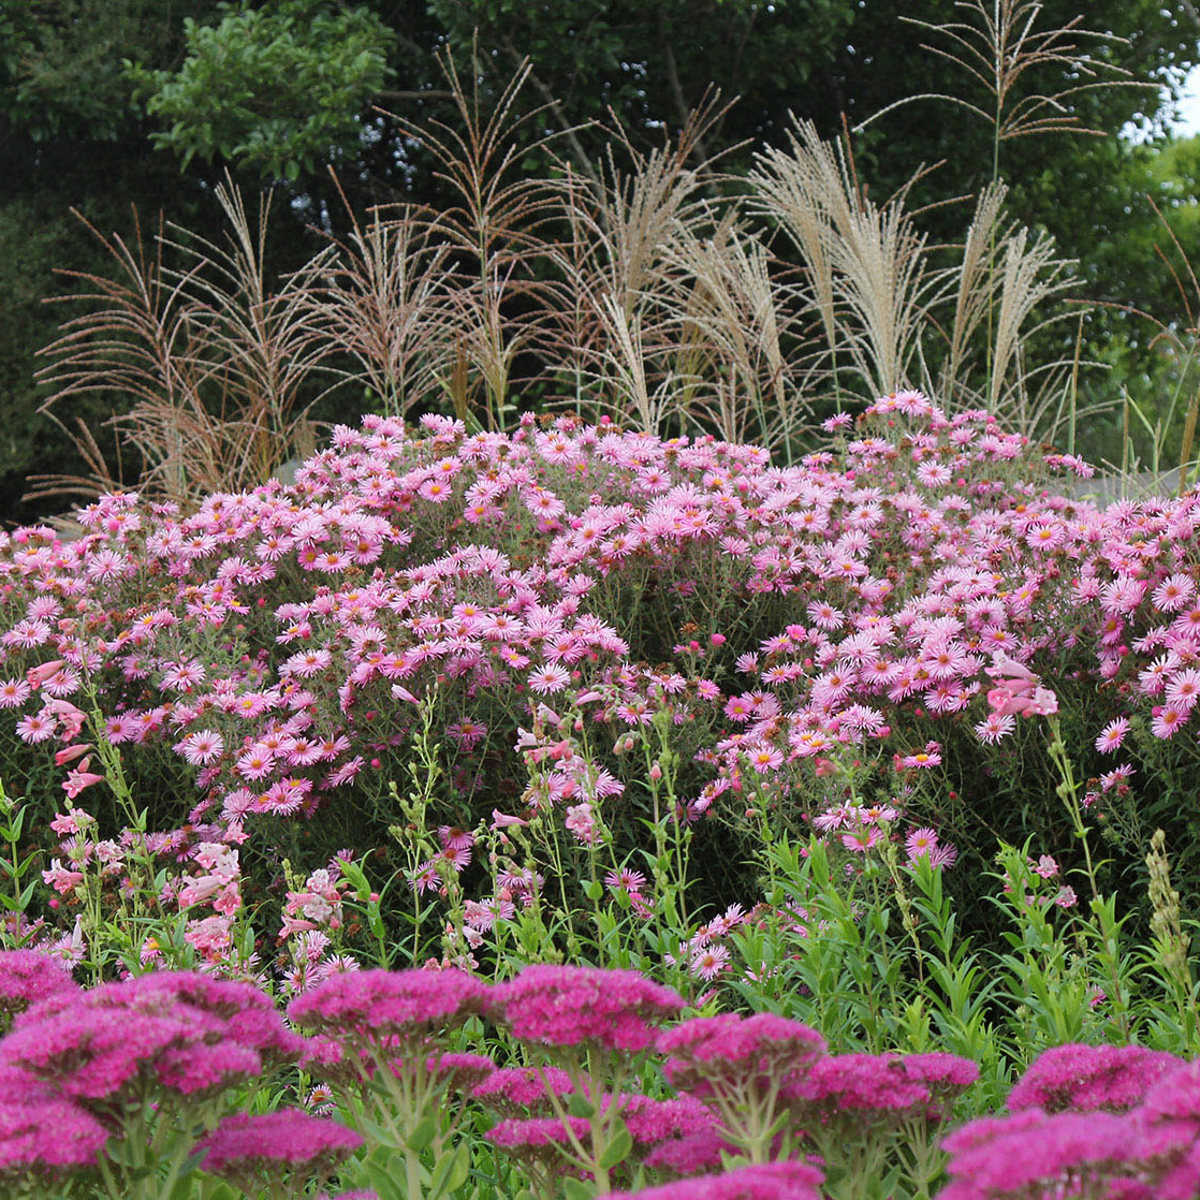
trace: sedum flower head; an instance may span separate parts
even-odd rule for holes
[[[825,1053],[825,1041],[816,1031],[801,1023],[766,1012],[747,1017],[730,1013],[708,1018],[693,1018],[659,1035],[657,1049],[668,1056],[664,1069],[671,1084],[700,1098],[731,1088],[742,1090],[748,1087],[766,1091],[784,1082],[799,1084],[813,1063]]]
[[[374,970],[337,975],[292,1001],[287,1012],[293,1024],[341,1042],[364,1043],[418,1043],[438,1031],[461,1023],[481,1011],[488,996],[488,985],[464,971],[450,968],[436,971],[415,970],[399,971]]]
[[[223,1118],[214,1130],[196,1143],[194,1153],[203,1154],[202,1165],[204,1169],[233,1183],[250,1196],[268,1189],[277,1190],[282,1182],[295,1177],[293,1195],[303,1195],[310,1181],[327,1179],[340,1163],[362,1144],[363,1139],[356,1133],[333,1121],[291,1108],[260,1114],[239,1114]]]
[[[77,994],[80,989],[60,962],[40,952],[31,950],[0,951],[0,1027],[4,1026],[15,1015],[52,996]]]
[[[546,964],[526,967],[516,978],[493,989],[491,1010],[520,1039],[550,1046],[596,1045],[612,1050],[635,1052],[648,1048],[654,1041],[652,1025],[680,1011],[685,1003],[677,993],[650,980],[638,972]]]
[[[819,1200],[822,1175],[818,1168],[795,1160],[759,1165],[744,1166],[720,1175],[711,1175],[696,1179],[686,1179],[633,1192],[613,1192],[609,1200]]]
[[[1139,1104],[1150,1087],[1165,1075],[1178,1069],[1183,1062],[1174,1055],[1134,1045],[1126,1046],[1067,1044],[1047,1050],[1037,1058],[1010,1092],[1006,1106],[1013,1112],[1035,1107],[1052,1113],[1066,1110],[1124,1112]]]

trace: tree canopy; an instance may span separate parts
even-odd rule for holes
[[[212,187],[227,171],[246,188],[282,188],[296,235],[279,240],[282,268],[313,248],[312,223],[336,226],[342,206],[327,172],[331,165],[350,204],[444,201],[437,163],[413,136],[414,123],[458,120],[445,72],[450,60],[487,108],[526,60],[530,73],[511,114],[525,141],[520,167],[528,173],[596,169],[618,129],[631,146],[650,147],[718,92],[728,108],[716,107],[695,148],[733,173],[748,167],[754,149],[786,141],[790,113],[813,121],[826,137],[847,132],[861,178],[877,196],[907,185],[922,164],[934,169],[911,185],[910,208],[977,193],[996,171],[1009,183],[1012,217],[1053,234],[1098,299],[1147,309],[1164,322],[1177,314],[1178,296],[1153,247],[1166,242],[1146,192],[1156,193],[1186,252],[1200,233],[1189,209],[1195,153],[1116,136],[1132,123],[1159,134],[1174,90],[1197,57],[1198,26],[1193,5],[1152,0],[1014,0],[1018,27],[992,36],[1026,37],[1029,67],[1007,82],[1000,112],[1049,122],[1038,135],[996,138],[996,98],[974,52],[986,46],[992,3],[971,0],[595,0],[269,0],[228,3],[197,0],[28,0],[0,10],[0,400],[10,417],[0,441],[0,494],[6,513],[29,516],[18,503],[26,474],[62,452],[60,436],[37,415],[36,350],[51,341],[62,311],[41,301],[63,289],[53,269],[103,270],[103,251],[69,211],[75,207],[104,233],[133,231],[131,205],[150,231],[160,215],[208,235],[220,225]],[[932,237],[951,237],[967,211],[931,206],[925,218]],[[1131,340],[1113,308],[1094,318],[1089,337]]]

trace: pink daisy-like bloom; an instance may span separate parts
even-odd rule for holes
[[[882,839],[883,835],[879,827],[875,825],[869,825],[854,831],[842,834],[840,839],[843,846],[848,850],[855,853],[863,853],[872,848]]]
[[[617,891],[623,889],[631,895],[640,895],[647,881],[644,873],[628,868],[621,869],[608,872],[605,878],[605,885],[611,891]]]
[[[235,769],[239,777],[251,781],[261,779],[271,774],[275,767],[274,757],[270,751],[260,745],[255,745],[239,756],[235,764]]]
[[[1189,576],[1177,573],[1169,576],[1156,587],[1152,594],[1152,601],[1156,608],[1163,612],[1170,613],[1177,612],[1188,604],[1195,593],[1195,583]]]
[[[938,834],[931,828],[923,827],[909,831],[905,840],[906,853],[910,862],[922,857],[931,855],[938,845]]]
[[[986,719],[974,726],[975,733],[980,740],[986,744],[996,744],[1015,730],[1015,718],[1010,714],[1004,714],[993,711],[989,713]]]
[[[1168,739],[1187,722],[1188,714],[1182,707],[1169,704],[1158,706],[1152,710],[1151,732],[1154,736],[1161,739]]]
[[[189,735],[174,747],[190,765],[205,765],[216,761],[221,755],[224,749],[224,742],[221,736],[214,731],[205,729]]]
[[[648,1048],[654,1040],[652,1025],[682,1010],[685,1004],[681,996],[633,971],[544,964],[526,967],[516,978],[493,988],[490,1007],[494,1018],[504,1021],[516,1038],[547,1046],[593,1045],[612,1050],[635,1052]]]
[[[692,953],[688,969],[695,976],[706,982],[712,982],[724,972],[728,965],[730,954],[729,949],[722,945],[711,945],[698,948]]]
[[[29,697],[33,692],[26,680],[13,678],[0,681],[0,708],[7,708],[20,707]]]
[[[51,739],[57,730],[58,722],[54,717],[43,712],[36,714],[31,714],[17,723],[16,730],[21,740],[29,744],[35,744]]]
[[[568,672],[556,664],[548,664],[529,673],[528,678],[529,687],[537,694],[552,694],[563,690],[570,682],[570,676]]]
[[[1107,724],[1095,740],[1095,748],[1101,753],[1111,753],[1119,749],[1130,726],[1130,721],[1123,717],[1114,720]]]

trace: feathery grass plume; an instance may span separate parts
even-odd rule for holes
[[[1114,34],[1081,28],[1082,14],[1051,30],[1036,27],[1045,5],[1036,0],[955,0],[955,7],[968,19],[936,23],[902,14],[900,19],[938,36],[950,46],[924,43],[923,49],[957,65],[989,95],[990,107],[953,93],[919,93],[895,101],[856,127],[856,132],[890,112],[915,100],[936,99],[965,109],[993,127],[993,182],[999,179],[999,152],[1002,142],[1026,136],[1067,131],[1103,137],[1105,132],[1087,127],[1072,109],[1071,98],[1088,91],[1116,86],[1152,87],[1148,82],[1135,81],[1128,70],[1089,53],[1080,42],[1117,43],[1128,41]],[[1017,84],[1026,72],[1048,67],[1069,83],[1052,91],[1018,95]]]
[[[1039,232],[1030,242],[1030,233],[1025,227],[1009,231],[997,248],[997,258],[1002,261],[998,286],[999,302],[995,315],[994,336],[989,376],[988,407],[1020,432],[1030,437],[1042,423],[1042,405],[1031,405],[1027,397],[1026,384],[1030,374],[1022,369],[1021,359],[1025,338],[1059,318],[1052,316],[1031,330],[1025,327],[1028,317],[1044,302],[1076,284],[1073,278],[1061,278],[1069,265],[1067,261],[1056,257],[1053,238]]]
[[[427,216],[409,208],[387,221],[375,210],[369,221],[361,222],[347,203],[350,231],[345,240],[337,240],[312,263],[312,284],[299,299],[309,325],[351,356],[358,365],[358,370],[323,366],[344,380],[353,380],[369,387],[380,399],[388,415],[408,416],[414,405],[437,391],[437,380],[446,376],[454,357],[448,271],[449,246],[436,244],[430,235]]]
[[[950,332],[948,351],[934,393],[944,398],[947,406],[953,408],[956,400],[961,397],[969,403],[966,394],[966,369],[975,338],[992,309],[996,279],[994,267],[1001,216],[1008,189],[1004,182],[994,181],[980,192],[962,249],[961,258],[954,273],[954,311]]]
[[[94,393],[128,395],[147,410],[162,413],[163,448],[158,458],[145,464],[150,470],[166,461],[181,439],[169,416],[202,406],[201,389],[211,369],[199,354],[189,312],[193,302],[186,288],[186,277],[169,280],[164,267],[162,227],[149,250],[135,209],[132,244],[117,235],[107,239],[76,210],[72,210],[112,257],[116,265],[115,278],[63,269],[58,273],[86,290],[54,298],[88,302],[89,310],[60,324],[60,337],[38,352],[53,361],[37,373],[37,378],[55,390],[38,410],[53,419],[74,442],[79,443],[54,408],[72,396]],[[94,495],[119,489],[90,433],[82,440],[81,451],[93,474],[86,478],[37,477],[31,496],[43,497],[60,493]],[[175,484],[183,484],[176,471]]]
[[[63,324],[60,337],[40,353],[54,360],[37,375],[55,389],[41,408],[65,428],[53,409],[69,397],[89,393],[133,396],[133,407],[110,418],[122,445],[137,451],[145,467],[141,487],[181,504],[202,491],[237,490],[261,482],[293,452],[311,450],[312,432],[301,403],[310,373],[327,351],[301,318],[297,297],[308,284],[302,272],[271,291],[265,274],[265,247],[271,198],[263,202],[253,229],[240,193],[228,178],[215,193],[231,227],[225,247],[174,226],[157,234],[153,254],[148,251],[135,215],[135,238],[131,247],[118,234],[109,240],[84,221],[117,262],[117,278],[67,271],[61,273],[92,289],[70,297],[99,305]],[[79,490],[85,481],[54,478],[41,479],[37,495]],[[89,463],[99,455],[93,438],[74,438]],[[183,255],[184,268],[170,266],[165,250]],[[99,490],[117,490],[112,477],[94,480]]]
[[[539,228],[558,213],[554,193],[544,181],[530,178],[518,170],[523,152],[516,135],[547,107],[513,118],[513,106],[531,71],[529,60],[523,61],[494,100],[480,94],[480,72],[474,68],[469,93],[451,53],[439,58],[461,123],[456,127],[434,118],[419,124],[391,114],[404,134],[418,141],[437,163],[435,175],[454,194],[455,202],[434,217],[429,230],[434,237],[444,237],[450,245],[459,285],[452,292],[453,318],[461,333],[456,350],[484,387],[484,418],[489,429],[500,429],[511,407],[508,395],[513,363],[517,353],[540,340],[536,321],[527,316],[517,329],[506,305],[518,297],[544,308],[543,288],[528,269],[529,260],[542,251]],[[537,147],[550,143],[554,133],[536,138]]]
[[[703,133],[722,112],[713,104],[699,109],[674,139],[646,154],[634,148],[621,129],[613,137],[630,165],[619,167],[612,144],[597,177],[583,180],[568,170],[558,188],[559,203],[571,235],[549,249],[552,261],[562,278],[550,330],[560,358],[573,364],[571,403],[577,412],[598,407],[626,417],[632,402],[642,428],[656,432],[670,417],[686,414],[694,373],[689,364],[692,347],[680,342],[680,299],[688,294],[687,273],[671,250],[712,226],[712,216],[702,194],[712,177],[690,164]]]
[[[928,265],[925,236],[918,232],[904,206],[906,187],[881,206],[868,199],[856,183],[845,150],[821,139],[813,123],[792,118],[788,151],[773,149],[756,155],[756,167],[750,178],[756,189],[758,212],[782,225],[805,260],[813,300],[825,330],[831,356],[847,348],[854,370],[866,389],[877,395],[892,394],[910,383],[909,370],[925,322],[942,282]]]
[[[686,288],[680,320],[686,335],[679,340],[695,344],[699,379],[691,410],[723,440],[738,442],[756,439],[768,445],[788,446],[802,433],[818,373],[795,348],[803,343],[804,306],[798,283],[780,278],[770,252],[756,234],[741,223],[735,212],[727,212],[703,238],[688,230],[664,255],[678,266]]]

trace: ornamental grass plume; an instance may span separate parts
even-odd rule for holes
[[[821,1170],[809,1164],[793,1160],[775,1163],[746,1165],[723,1174],[683,1180],[630,1192],[623,1191],[612,1194],[612,1200],[820,1200]]]
[[[333,1121],[290,1108],[259,1114],[237,1114],[223,1118],[212,1131],[194,1144],[193,1153],[202,1154],[201,1167],[233,1184],[251,1197],[266,1193],[273,1200],[292,1200],[306,1194],[311,1183],[322,1184],[346,1158],[364,1143],[361,1136]]]
[[[1127,1046],[1067,1044],[1046,1050],[1030,1066],[1008,1095],[1007,1106],[1010,1112],[1037,1107],[1049,1113],[1065,1111],[1103,1111],[1123,1113],[1138,1105],[1153,1084],[1182,1065],[1182,1060],[1171,1054],[1134,1045]]]

